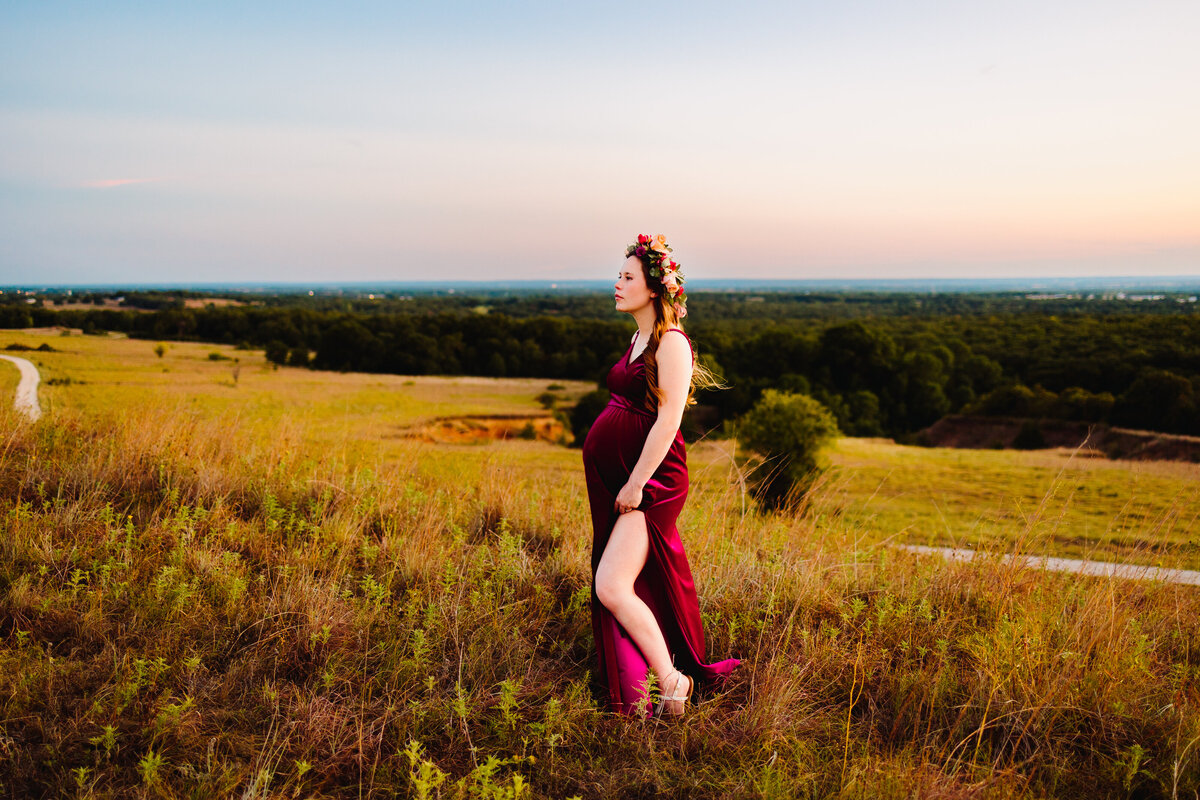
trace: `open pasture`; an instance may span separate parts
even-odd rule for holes
[[[1178,462],[1115,461],[1085,456],[1068,450],[1006,451],[903,447],[869,440],[842,439],[832,457],[834,464],[813,504],[821,515],[842,515],[841,525],[848,523],[897,542],[950,547],[975,547],[999,551],[1116,561],[1194,569],[1200,566],[1200,465]]]
[[[806,515],[759,515],[746,505],[729,441],[705,441],[690,448],[693,492],[680,524],[698,586],[711,658],[741,657],[744,665],[722,691],[704,696],[682,723],[632,721],[597,711],[590,685],[589,529],[578,451],[536,440],[437,445],[395,435],[399,427],[446,414],[534,414],[549,381],[416,378],[271,369],[259,352],[172,342],[160,359],[152,342],[5,331],[0,344],[50,342],[59,353],[25,353],[41,368],[43,420],[31,426],[5,407],[0,418],[0,757],[0,792],[17,796],[472,797],[1190,797],[1200,786],[1200,604],[1194,588],[1041,574],[984,560],[955,565],[888,549],[887,542],[984,544],[1190,563],[1192,466],[1106,463],[1062,454],[925,450],[872,441],[843,439]],[[557,392],[568,398],[591,387],[576,382]]]

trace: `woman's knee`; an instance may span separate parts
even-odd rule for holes
[[[648,548],[647,533],[644,512],[633,511],[622,515],[615,523],[596,573],[595,586],[597,599],[612,612],[634,596],[633,586],[634,580],[645,564]]]
[[[615,612],[631,591],[606,571],[600,570],[596,573],[595,586],[597,597],[601,604],[611,612]]]

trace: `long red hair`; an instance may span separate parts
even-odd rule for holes
[[[658,383],[657,349],[663,335],[673,328],[683,330],[682,321],[673,304],[667,301],[667,292],[660,279],[650,276],[647,260],[635,255],[641,265],[646,284],[655,295],[652,300],[655,310],[655,322],[643,355],[648,389],[645,401],[646,409],[656,414],[665,397]],[[685,408],[695,404],[694,393],[696,388],[722,388],[722,383],[707,367],[700,363],[693,348],[693,368]]]

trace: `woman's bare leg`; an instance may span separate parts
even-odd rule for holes
[[[614,616],[634,641],[657,675],[663,693],[678,694],[674,681],[683,681],[679,691],[686,693],[686,682],[677,675],[667,687],[662,685],[674,671],[668,647],[653,612],[634,591],[633,586],[648,557],[649,541],[644,512],[634,510],[618,516],[596,571],[595,584],[598,599]],[[682,704],[678,701],[667,701],[673,713],[679,711]]]

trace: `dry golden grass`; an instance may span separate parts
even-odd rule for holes
[[[1200,504],[1195,502],[1200,481],[1200,465],[1176,462],[1113,461],[1079,456],[1069,451],[1002,451],[927,449],[848,439],[839,441],[832,471],[816,505],[822,514],[843,516],[838,525],[850,522],[909,543],[955,546],[1009,547],[1019,531],[1033,554],[1080,557],[1190,568],[1200,567]]]
[[[700,594],[710,659],[739,656],[744,663],[722,693],[705,696],[682,722],[630,720],[598,710],[591,683],[589,526],[578,452],[535,440],[437,446],[387,435],[442,408],[532,411],[546,381],[476,381],[330,374],[263,368],[260,354],[174,343],[160,362],[148,342],[65,338],[71,353],[38,355],[44,372],[75,379],[47,389],[44,420],[32,426],[5,408],[0,419],[0,788],[10,796],[177,797],[649,797],[1192,797],[1200,787],[1200,604],[1195,588],[1044,574],[987,560],[952,565],[889,549],[884,543],[901,532],[877,527],[919,508],[919,475],[891,495],[854,490],[855,475],[906,463],[945,468],[941,515],[979,499],[954,485],[959,455],[842,441],[841,472],[822,485],[806,515],[760,515],[745,505],[734,465],[720,441],[691,448],[693,492],[680,523]],[[1046,541],[1042,520],[1065,514],[1041,471],[1062,462],[991,453],[961,456],[980,481],[1049,487],[1041,502],[1009,528],[1011,546],[1027,550]],[[234,385],[229,361],[209,361],[212,350],[243,359]],[[1097,467],[1081,467],[1071,479],[1087,484]]]
[[[2,362],[0,366],[0,402],[11,404],[20,379],[20,374],[17,368],[9,362]],[[26,357],[20,352],[0,351],[7,355],[19,357]]]

